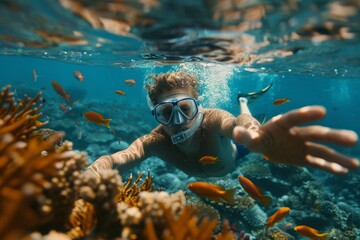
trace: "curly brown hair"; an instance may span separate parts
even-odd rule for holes
[[[169,72],[171,73],[153,74],[148,77],[152,79],[152,82],[146,83],[145,88],[148,94],[151,101],[154,105],[158,104],[157,100],[160,95],[166,92],[174,89],[190,87],[193,97],[196,98],[199,96],[199,88],[198,90],[199,83],[198,79],[196,75],[192,75],[188,73],[182,72]]]

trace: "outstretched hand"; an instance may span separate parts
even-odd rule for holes
[[[318,168],[333,173],[340,174],[344,174],[353,169],[359,168],[359,160],[346,156],[325,145],[315,142],[321,142],[339,145],[340,146],[352,146],[356,144],[358,140],[358,136],[354,131],[344,130],[338,130],[318,125],[304,126],[300,127],[299,125],[307,122],[319,120],[325,116],[326,111],[323,107],[317,106],[310,106],[290,111],[285,114],[273,117],[270,121],[263,125],[256,131],[239,126],[235,127],[233,131],[233,136],[234,140],[244,145],[251,151],[261,153],[268,157],[270,162],[300,165],[306,165]]]

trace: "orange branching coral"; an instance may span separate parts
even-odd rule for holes
[[[65,142],[60,149],[56,149],[56,145],[62,138],[63,133],[58,133],[48,139],[43,139],[30,135],[40,125],[38,120],[41,115],[39,111],[41,106],[36,107],[41,93],[32,98],[25,96],[23,101],[18,99],[16,105],[13,95],[10,91],[10,86],[6,86],[0,94],[0,213],[0,239],[16,239],[34,229],[47,231],[54,227],[62,228],[68,219],[75,197],[72,185],[82,168],[87,165],[86,155],[72,151],[72,146],[71,142]]]
[[[173,214],[170,208],[165,207],[165,205],[161,203],[161,207],[164,212],[165,218],[166,227],[160,230],[162,230],[161,234],[159,239],[159,230],[156,231],[156,226],[151,218],[146,218],[145,223],[145,235],[146,239],[153,240],[163,239],[168,240],[181,240],[185,239],[194,240],[207,240],[211,238],[213,229],[217,226],[217,220],[210,220],[206,218],[199,222],[198,218],[195,214],[194,209],[188,205],[183,209],[177,217]]]
[[[139,198],[139,193],[142,191],[146,191],[153,192],[152,179],[153,178],[150,174],[150,170],[148,170],[148,174],[145,180],[143,180],[139,187],[138,185],[139,181],[140,181],[142,176],[143,176],[144,172],[138,174],[137,178],[132,185],[132,173],[130,176],[127,182],[118,190],[120,190],[116,197],[116,201],[118,202],[122,202],[123,201],[127,203],[131,206],[136,206]]]
[[[216,237],[216,240],[232,240],[236,239],[236,237],[235,233],[231,230],[230,225],[228,220],[224,220],[223,222],[223,226],[221,234],[220,232]]]
[[[67,231],[67,235],[71,237],[71,239],[78,239],[88,235],[91,231],[96,223],[94,215],[94,210],[95,212],[94,206],[90,203],[87,202],[82,199],[78,199],[75,203],[74,209],[73,209],[69,219],[69,224],[70,224],[72,228],[68,233]]]
[[[144,181],[140,184],[140,189],[141,191],[145,191],[152,192],[153,191],[153,187],[152,180],[153,178],[150,174],[150,169],[148,169],[148,174]]]
[[[37,128],[42,126],[46,124],[46,122],[40,122],[39,119],[42,115],[39,112],[41,108],[41,105],[37,106],[37,102],[38,103],[42,93],[38,93],[33,99],[25,95],[23,100],[18,99],[16,104],[14,97],[14,93],[10,91],[11,86],[7,85],[0,93],[0,135],[8,134],[12,134],[16,140],[21,140],[28,139],[29,134],[33,132]]]

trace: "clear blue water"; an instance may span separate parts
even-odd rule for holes
[[[313,74],[289,72],[279,73],[264,73],[250,72],[245,69],[232,65],[214,64],[185,63],[178,65],[155,66],[132,68],[121,68],[100,66],[85,64],[77,64],[38,58],[18,56],[0,56],[1,66],[0,77],[2,86],[11,84],[13,90],[17,90],[19,97],[22,93],[33,94],[42,91],[46,100],[44,107],[46,111],[48,105],[54,104],[59,106],[66,102],[54,93],[51,84],[52,79],[58,81],[72,96],[71,101],[96,100],[103,102],[106,106],[99,105],[92,109],[98,112],[111,111],[111,106],[105,103],[115,102],[121,104],[140,105],[145,111],[136,114],[138,119],[145,119],[151,127],[155,127],[157,123],[151,118],[151,114],[147,106],[145,89],[143,88],[144,80],[149,74],[185,69],[189,72],[197,74],[202,83],[201,90],[201,96],[204,107],[216,107],[224,109],[235,115],[239,113],[238,105],[235,99],[238,92],[246,92],[257,91],[273,81],[274,85],[268,93],[249,105],[254,115],[266,114],[267,119],[290,110],[308,105],[321,105],[327,108],[327,116],[317,123],[336,128],[352,129],[360,134],[360,115],[357,106],[360,101],[360,82],[358,78],[339,76],[318,76]],[[109,114],[114,123],[118,118],[130,124],[136,125],[137,118],[131,123],[121,115],[122,108],[117,115]],[[339,150],[356,156],[360,156],[360,146],[347,149],[343,148]],[[275,107],[272,103],[276,98],[288,97],[291,102]],[[74,78],[73,70],[80,70],[86,78],[83,83]],[[123,81],[127,79],[133,79],[138,80],[136,86],[127,86]],[[36,69],[38,80],[34,82],[32,74],[32,69]],[[127,96],[120,96],[115,93],[117,89],[123,90]],[[59,109],[48,109],[48,111],[62,111]],[[72,106],[72,111],[76,111],[76,106]],[[48,126],[51,128],[51,118]]]
[[[207,5],[210,1],[161,1],[161,8],[148,8],[144,5],[139,6],[137,1],[129,2],[128,7],[138,6],[132,13],[139,18],[156,21],[151,27],[131,22],[132,16],[102,9],[100,5],[107,1],[88,1],[88,7],[98,14],[121,19],[132,27],[126,35],[122,32],[111,32],[103,26],[97,28],[90,25],[88,20],[75,15],[56,1],[0,1],[0,86],[10,84],[19,98],[24,94],[32,96],[42,90],[45,101],[43,108],[43,120],[49,120],[47,127],[66,132],[65,138],[73,142],[76,150],[88,151],[90,162],[104,154],[110,154],[148,132],[158,124],[152,117],[146,102],[146,96],[143,86],[148,74],[182,70],[198,75],[201,83],[201,97],[204,107],[215,107],[224,109],[236,115],[240,112],[235,97],[239,91],[244,92],[257,91],[273,81],[274,85],[265,95],[250,104],[250,108],[255,116],[265,114],[267,119],[290,110],[308,105],[321,105],[326,107],[328,114],[324,119],[316,123],[339,129],[350,129],[360,134],[360,113],[358,105],[360,101],[360,25],[359,4],[355,2],[317,1],[291,1],[287,4],[275,1],[251,1],[247,4],[233,6],[232,11],[225,7],[220,13]],[[85,122],[81,114],[88,110],[98,111],[108,118],[112,118],[111,125],[116,134],[103,126]],[[66,102],[54,92],[51,85],[51,80],[56,80],[72,95],[71,102],[76,102],[67,113],[59,107]],[[261,18],[246,18],[241,15],[265,5],[265,15]],[[334,147],[341,152],[360,158],[360,145],[349,148]],[[354,196],[346,198],[346,194],[340,194],[337,200],[349,203],[359,214],[359,205],[354,202]],[[161,162],[156,160],[156,164],[146,163],[133,171],[154,167],[156,175],[157,165],[164,167]],[[333,181],[334,177],[313,171],[320,181]],[[288,97],[291,102],[278,106],[272,104],[274,99]],[[86,78],[82,83],[74,78],[73,70],[80,70]],[[167,172],[173,172],[185,180],[190,179],[170,166],[165,166]],[[328,185],[329,193],[338,194],[339,189],[348,187],[340,185],[334,188]],[[137,80],[136,86],[127,86],[124,82],[127,78]],[[359,188],[355,187],[348,190],[356,196],[360,195]],[[114,90],[123,90],[127,95],[119,97]],[[39,76],[35,83],[32,74],[33,68]],[[74,44],[74,40],[86,40],[87,44]],[[359,171],[347,180],[356,181]],[[220,60],[213,56],[225,57],[234,61]],[[299,38],[288,39],[293,33],[298,33]],[[166,190],[167,185],[159,180],[159,184]],[[333,23],[333,28],[325,27],[328,22]],[[39,34],[38,30],[47,30],[45,35]],[[233,13],[233,20],[224,20]],[[238,60],[252,57],[252,61]],[[73,37],[71,42],[63,35]],[[116,146],[116,141],[125,145]],[[215,18],[220,14],[224,18]],[[330,11],[335,4],[335,11]],[[206,48],[206,53],[199,50]],[[229,28],[242,25],[236,29]],[[211,2],[216,5],[218,1]]]

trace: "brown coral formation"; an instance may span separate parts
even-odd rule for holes
[[[14,95],[10,90],[10,86],[6,86],[0,93],[0,159],[0,209],[2,213],[0,217],[0,239],[15,239],[33,229],[46,230],[61,225],[67,220],[67,216],[75,198],[73,191],[72,182],[79,174],[79,170],[87,164],[86,156],[72,151],[72,144],[67,141],[60,150],[55,150],[56,143],[60,141],[62,134],[57,134],[50,139],[44,141],[30,134],[43,124],[39,123],[41,105],[38,104],[41,93],[32,98],[25,96],[23,100],[17,99],[15,102]]]
[[[143,173],[140,173],[133,184],[131,175],[126,183],[122,183],[116,170],[99,173],[102,178],[95,178],[91,176],[85,175],[79,179],[78,186],[79,192],[82,197],[81,202],[77,202],[70,220],[73,229],[67,234],[76,239],[86,237],[105,239],[120,237],[126,239],[211,239],[214,230],[217,225],[218,220],[207,217],[200,218],[196,213],[197,209],[192,205],[186,204],[185,193],[181,191],[171,194],[161,191],[152,191],[150,172],[144,180],[140,180]],[[225,227],[226,231],[221,233],[227,236],[235,233]],[[230,238],[218,238],[221,239],[232,239]]]
[[[165,220],[166,225],[160,236],[160,239],[172,239],[176,240],[189,239],[197,239],[201,240],[210,239],[212,230],[216,227],[218,221],[214,220],[209,220],[208,218],[204,218],[199,224],[198,221],[198,217],[194,214],[194,210],[190,206],[186,206],[176,218],[169,209],[162,205],[160,206],[164,212],[166,221]],[[156,232],[156,229],[151,218],[146,218],[146,223],[145,236],[150,240],[155,240],[159,239],[159,238]]]
[[[42,126],[47,123],[42,123],[38,120],[41,116],[40,111],[41,107],[38,103],[42,93],[37,94],[33,99],[25,95],[23,100],[14,98],[14,93],[10,91],[11,86],[7,85],[0,93],[0,135],[11,134],[15,140],[23,140],[28,139],[30,133],[31,133],[37,128]]]

